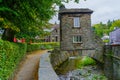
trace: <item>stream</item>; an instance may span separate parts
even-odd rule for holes
[[[79,67],[79,64],[82,58],[83,57],[70,57],[69,59],[62,64],[55,70],[57,74],[58,75],[60,80],[108,80],[104,75],[103,71],[101,67],[97,65],[91,65]]]

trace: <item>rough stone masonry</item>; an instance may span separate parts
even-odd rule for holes
[[[103,44],[101,39],[100,39],[96,36],[94,34],[91,27],[91,14],[94,12],[91,10],[86,8],[78,9],[67,9],[64,7],[62,7],[59,12],[60,28],[60,46],[61,50],[70,51],[68,50],[73,51],[78,51],[78,54],[81,55],[86,55],[92,57],[97,60],[101,62],[103,61]],[[79,20],[80,27],[74,27],[74,18],[77,17],[81,20]],[[80,36],[81,42],[77,43],[74,43],[73,41],[73,37],[76,36]]]

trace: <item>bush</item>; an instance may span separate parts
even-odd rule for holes
[[[39,50],[40,49],[40,45],[38,44],[28,44],[27,46],[27,50],[28,52],[36,50]]]
[[[102,41],[105,43],[109,43],[109,40],[107,39]]]
[[[107,76],[101,75],[99,75],[95,74],[95,76],[94,74],[92,80],[109,80],[105,77]]]
[[[26,48],[27,48],[26,44],[17,43],[7,42],[9,41],[4,41],[0,39],[0,80],[8,80],[9,77],[11,77],[9,76],[13,74],[14,70],[15,70],[17,65],[25,54],[26,52]]]
[[[84,66],[93,65],[97,64],[96,63],[96,61],[91,58],[87,56],[85,56],[79,61],[78,66],[80,68]]]
[[[27,50],[28,52],[41,49],[53,49],[54,47],[58,47],[59,45],[59,43],[55,42],[45,42],[43,43],[36,43],[28,44],[27,46]]]

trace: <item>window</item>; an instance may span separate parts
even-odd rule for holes
[[[82,41],[82,39],[80,35],[75,35],[77,36],[73,36],[73,43],[81,43]]]
[[[57,29],[55,29],[56,34],[57,33]]]
[[[78,17],[74,17],[74,27],[80,27],[80,18]]]
[[[56,42],[58,42],[58,36],[56,36],[55,39]]]

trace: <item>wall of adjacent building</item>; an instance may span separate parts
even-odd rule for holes
[[[56,28],[58,29],[54,29],[51,33],[50,36],[50,42],[59,42],[60,40],[60,28]],[[56,39],[57,36],[57,41]],[[57,31],[56,32],[56,30],[57,30]]]
[[[110,45],[106,45],[104,48],[104,71],[106,76],[107,76],[109,80],[120,80],[120,45],[113,45],[115,46]]]

